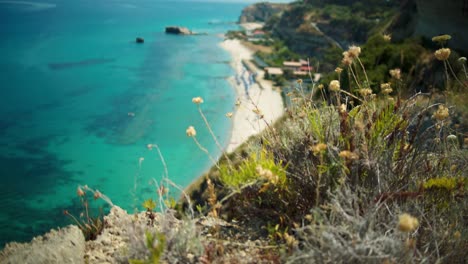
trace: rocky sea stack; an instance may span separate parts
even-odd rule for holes
[[[192,31],[185,27],[175,26],[169,26],[165,28],[165,32],[168,34],[186,35],[191,35],[193,34]]]
[[[137,37],[135,41],[137,42],[135,43],[144,43],[144,39],[141,37]]]

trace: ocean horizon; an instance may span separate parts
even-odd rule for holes
[[[191,99],[199,95],[204,98],[203,110],[221,144],[226,145],[230,137],[231,121],[224,114],[233,110],[236,95],[226,78],[235,74],[230,65],[231,56],[218,45],[223,40],[220,35],[231,29],[237,29],[236,21],[246,3],[230,3],[167,1],[0,1],[0,51],[2,58],[0,65],[1,100],[0,109],[0,179],[0,249],[9,241],[24,242],[53,228],[73,223],[62,212],[66,210],[79,214],[81,206],[75,191],[79,185],[86,185],[103,193],[115,204],[128,211],[142,210],[141,204],[145,199],[158,197],[152,180],[160,181],[164,173],[164,168],[157,151],[148,149],[147,144],[157,144],[166,162],[170,180],[184,188],[213,165],[210,160],[184,132],[190,124],[196,127],[198,140],[215,157],[221,155]],[[164,27],[173,25],[183,26],[207,35],[193,36],[179,36],[164,34]],[[145,44],[135,44],[135,37],[145,38]],[[181,193],[172,188],[172,195],[177,199]],[[90,206],[106,205],[101,202]]]

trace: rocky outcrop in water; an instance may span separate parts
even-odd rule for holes
[[[191,35],[193,34],[192,31],[185,27],[175,26],[169,26],[165,28],[165,32],[168,34],[185,35]]]
[[[84,237],[80,229],[76,226],[72,225],[58,230],[52,230],[48,233],[42,236],[35,237],[30,243],[18,243],[14,242],[7,244],[5,248],[0,252],[0,263],[9,264],[15,264],[19,263],[24,264],[57,264],[68,263],[72,264],[79,263],[84,263],[85,241]]]

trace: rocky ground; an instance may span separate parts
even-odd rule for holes
[[[73,225],[57,230],[53,230],[42,236],[34,238],[30,243],[9,243],[0,253],[0,263],[112,263],[128,263],[130,259],[138,259],[143,260],[150,255],[145,240],[145,231],[156,231],[165,235],[166,241],[165,249],[161,258],[161,263],[279,263],[279,258],[276,246],[272,246],[265,240],[252,237],[250,232],[242,227],[239,223],[230,223],[214,218],[204,218],[180,220],[174,217],[174,212],[163,213],[155,213],[153,223],[145,212],[137,214],[130,214],[115,205],[105,219],[105,227],[102,233],[94,241],[85,241],[84,237],[78,227]]]

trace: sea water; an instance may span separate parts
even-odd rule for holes
[[[191,124],[197,129],[197,139],[215,157],[221,155],[191,99],[197,96],[202,96],[205,102],[201,106],[221,144],[227,144],[231,124],[224,114],[232,110],[235,100],[234,92],[225,79],[234,74],[229,66],[230,56],[217,45],[223,40],[218,35],[238,27],[234,24],[245,4],[168,1],[131,0],[101,1],[90,0],[70,1],[47,0],[43,1],[0,1],[0,234],[0,249],[8,240],[26,241],[55,227],[72,223],[62,212],[66,210],[79,214],[81,205],[75,191],[79,185],[85,185],[98,190],[110,198],[113,203],[131,212],[136,209],[141,210],[142,200],[157,197],[153,180],[160,181],[164,173],[163,163],[156,149],[148,149],[147,144],[158,144],[167,166],[170,180],[184,188],[211,166],[210,160],[184,132]],[[191,36],[165,35],[164,28],[169,25],[181,25],[207,35]],[[135,37],[144,37],[145,44],[135,44]],[[173,190],[175,196],[181,194]]]

